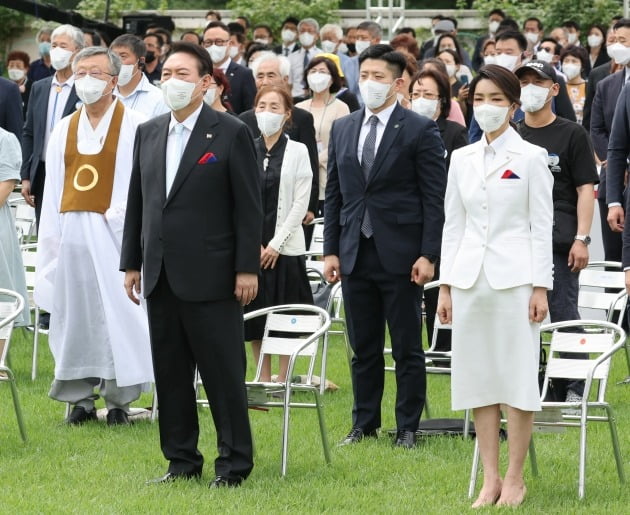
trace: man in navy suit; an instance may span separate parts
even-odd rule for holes
[[[256,86],[251,70],[234,62],[230,57],[229,50],[233,44],[230,39],[230,32],[227,26],[221,22],[216,21],[208,24],[204,32],[203,45],[210,55],[214,67],[223,70],[230,85],[230,91],[225,98],[232,106],[235,113],[239,114],[252,108],[256,92]]]
[[[75,90],[73,73],[71,67],[72,59],[83,47],[83,34],[81,30],[71,25],[61,25],[52,32],[52,42],[51,59],[56,70],[53,76],[35,82],[32,87],[23,131],[22,142],[23,161],[21,170],[22,194],[28,204],[34,207],[38,226],[42,204],[45,176],[45,161],[46,149],[50,134],[58,121],[75,111],[79,99]]]
[[[1,77],[0,78],[0,127],[16,135],[19,141],[22,139],[22,128],[23,124],[22,105],[22,101],[19,89],[16,83]]]
[[[431,280],[440,251],[446,176],[443,146],[436,123],[399,106],[396,93],[403,91],[402,73],[406,65],[405,57],[387,45],[378,44],[369,47],[359,56],[361,93],[366,107],[333,123],[329,146],[328,179],[326,190],[324,236],[325,277],[332,282],[342,279],[342,288],[351,344],[355,354],[352,364],[354,401],[353,412],[353,428],[341,444],[352,444],[376,433],[381,424],[380,406],[384,383],[384,358],[385,322],[389,327],[393,356],[396,362],[397,396],[396,400],[397,446],[408,448],[415,446],[415,436],[425,399],[426,381],[418,303],[422,285]]]

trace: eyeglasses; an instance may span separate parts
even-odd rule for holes
[[[424,98],[431,100],[437,100],[440,98],[438,94],[433,93],[429,92],[412,92],[411,95],[411,99]]]
[[[209,39],[207,39],[203,41],[204,46],[207,47],[214,45],[219,46],[226,46],[229,42],[229,40],[221,39],[213,39],[215,40]]]
[[[74,74],[74,78],[76,79],[80,79],[84,78],[88,75],[95,78],[102,78],[103,75],[113,76],[112,74],[98,70],[91,70],[89,71],[83,71],[75,72]]]

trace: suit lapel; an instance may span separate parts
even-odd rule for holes
[[[388,154],[390,148],[404,127],[405,112],[403,108],[397,104],[390,117],[377,150],[374,163],[370,172],[368,182],[371,182],[379,172]]]
[[[63,110],[62,117],[64,117],[76,111],[76,106],[79,101],[74,84],[73,84],[68,98]]]
[[[163,115],[162,118],[153,135],[154,140],[146,142],[153,148],[161,150],[156,152],[154,163],[156,164],[157,176],[157,188],[163,204],[165,203],[166,199],[166,152],[167,142],[170,120],[170,114],[168,115]]]
[[[350,115],[351,125],[350,123],[349,132],[352,136],[350,150],[352,153],[352,159],[356,166],[357,174],[360,178],[361,183],[365,186],[366,182],[365,178],[358,156],[358,143],[365,112],[365,108],[364,108]]]
[[[184,149],[178,170],[166,201],[167,204],[187,178],[208,145],[209,140],[208,136],[212,137],[218,123],[218,117],[214,111],[204,103],[196,123],[185,148]],[[164,182],[166,171],[164,168]]]

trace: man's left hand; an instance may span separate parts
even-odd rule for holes
[[[589,258],[588,247],[582,241],[576,240],[573,244],[570,250],[568,257],[568,265],[572,272],[578,272],[586,267],[588,263]]]
[[[308,210],[302,222],[303,225],[307,225],[310,224],[315,217],[315,216],[314,212]]]
[[[247,273],[241,273],[236,274],[235,288],[234,293],[236,298],[243,306],[247,305],[256,297],[258,289],[258,278],[257,274]]]
[[[428,259],[424,257],[419,257],[412,267],[411,274],[411,281],[416,283],[418,285],[423,285],[432,280],[434,276],[435,270],[435,265],[428,260]]]

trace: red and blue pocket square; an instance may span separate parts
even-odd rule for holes
[[[502,174],[501,179],[520,179],[520,176],[519,176],[515,173],[512,171],[508,169]]]
[[[213,163],[218,161],[218,158],[211,152],[207,152],[209,153],[206,153],[199,159],[198,164],[204,164]]]

